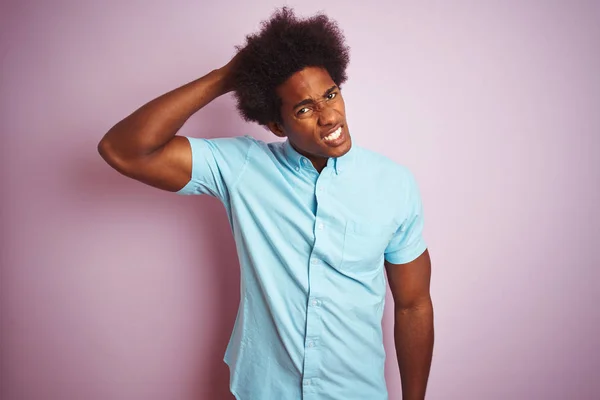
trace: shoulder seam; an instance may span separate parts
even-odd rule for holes
[[[232,184],[230,190],[234,190],[237,187],[238,183],[246,170],[247,166],[249,162],[250,154],[252,150],[253,147],[256,146],[256,141],[249,137],[248,138],[250,142],[250,146],[249,146],[246,154],[244,163],[240,171],[238,176]]]

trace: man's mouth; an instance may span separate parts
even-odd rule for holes
[[[342,126],[339,126],[339,127],[327,135],[328,136],[323,137],[323,140],[327,142],[330,142],[334,141],[339,138],[342,132]]]

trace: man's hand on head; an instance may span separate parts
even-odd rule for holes
[[[224,94],[235,90],[235,81],[234,77],[237,66],[239,64],[240,54],[239,50],[229,62],[219,69],[219,72],[222,74],[224,87]]]

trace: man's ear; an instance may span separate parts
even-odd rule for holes
[[[276,122],[269,122],[267,125],[271,132],[277,136],[280,137],[286,137],[283,127],[280,123]]]

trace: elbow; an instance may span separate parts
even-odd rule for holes
[[[395,309],[397,313],[405,314],[410,313],[430,312],[433,308],[432,300],[430,296],[424,296],[408,301],[396,301],[394,305]]]
[[[105,136],[97,145],[97,150],[99,154],[107,163],[111,165],[115,164],[118,159],[114,147],[110,142]]]
[[[106,163],[116,170],[123,174],[128,175],[127,170],[128,163],[121,157],[113,144],[105,137],[97,144],[97,150],[99,154]]]
[[[106,161],[109,156],[110,152],[110,146],[107,141],[105,137],[98,143],[97,148],[97,150],[100,156]]]

